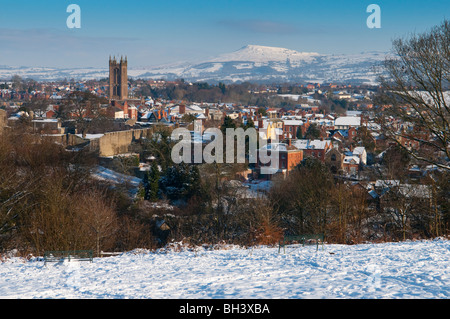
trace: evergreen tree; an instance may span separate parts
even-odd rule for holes
[[[257,111],[257,113],[263,116],[267,116],[267,112],[265,107],[259,107]]]
[[[321,132],[317,124],[314,123],[309,126],[305,135],[305,138],[308,139],[316,139],[320,138]]]
[[[200,179],[200,173],[198,167],[199,166],[194,165],[190,167],[189,174],[189,185],[187,194],[189,198],[195,196],[201,196],[202,193]]]
[[[221,126],[221,130],[224,135],[226,133],[226,128],[231,128],[235,129],[236,128],[236,124],[232,118],[228,116],[225,116],[223,124]]]
[[[303,139],[303,136],[301,127],[298,127],[296,134],[296,138],[299,139]]]
[[[150,175],[148,179],[148,199],[153,202],[157,201],[158,200],[159,192],[159,184],[160,174],[158,166],[155,161],[154,161],[151,166],[151,171]]]
[[[255,126],[253,120],[252,121],[251,117],[247,117],[247,121],[245,125],[243,127],[244,131],[245,130],[249,128],[255,128]]]
[[[219,82],[218,86],[222,93],[223,94],[225,94],[226,90],[226,85],[224,83],[220,82]]]
[[[144,174],[143,181],[144,197],[143,195],[144,200],[148,200],[149,198],[149,175],[148,171]]]
[[[187,201],[194,196],[201,196],[202,192],[199,168],[195,165],[188,165],[184,163],[180,163],[169,167],[166,171],[160,182],[161,190],[167,197],[168,199],[175,200],[183,200]]]

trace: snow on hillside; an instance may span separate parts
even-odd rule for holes
[[[306,61],[311,62],[321,54],[313,52],[300,52],[284,48],[263,46],[257,45],[248,45],[236,51],[231,53],[223,54],[209,61],[212,62],[224,62],[243,61],[260,62],[264,63],[271,62],[286,62],[287,59],[289,59],[291,63],[296,62],[302,61]]]
[[[284,48],[255,45],[248,45],[236,51],[224,54],[201,61],[182,62],[150,67],[129,67],[128,72],[129,77],[173,80],[180,78],[191,81],[221,81],[227,83],[231,82],[258,81],[316,82],[320,83],[329,82],[355,81],[361,83],[376,83],[377,76],[372,67],[385,59],[385,52],[364,52],[356,54],[340,55],[321,54],[313,52],[301,52]],[[108,68],[81,68],[67,69],[47,68],[5,67],[0,66],[0,79],[9,79],[12,75],[17,74],[25,78],[30,77],[40,80],[69,79],[99,79],[108,77]]]
[[[224,246],[220,249],[205,248],[187,249],[162,249],[155,252],[136,250],[112,257],[94,258],[93,262],[66,262],[44,264],[41,258],[32,258],[28,261],[15,257],[6,259],[0,266],[0,298],[15,299],[45,298],[54,299],[117,299],[121,298],[142,299],[331,299],[347,298],[352,299],[412,299],[419,298],[446,299],[450,297],[450,241],[443,239],[391,243],[351,245],[326,245],[317,252],[315,246],[304,246],[292,245],[279,253],[277,248],[260,247],[249,249],[232,246]]]
[[[97,179],[106,181],[110,182],[114,184],[124,184],[129,185],[136,188],[139,187],[139,186],[142,181],[141,179],[136,177],[119,173],[107,168],[100,166],[99,166],[92,172],[92,176]]]

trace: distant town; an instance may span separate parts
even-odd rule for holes
[[[245,91],[245,98],[254,100],[255,104],[244,104],[239,100],[222,102],[219,95],[217,101],[208,101],[185,99],[175,90],[184,86],[195,86],[204,91],[222,90],[227,90],[227,85],[210,86],[206,83],[188,83],[182,79],[178,81],[127,79],[125,70],[123,82],[118,85],[123,92],[109,93],[109,87],[115,84],[106,80],[43,82],[27,81],[18,77],[0,84],[0,105],[6,118],[3,125],[13,126],[22,120],[28,120],[34,132],[59,137],[66,135],[76,135],[72,143],[84,144],[93,140],[102,139],[103,135],[112,132],[144,129],[162,125],[171,128],[191,125],[196,120],[202,120],[203,128],[221,126],[225,117],[229,117],[239,126],[244,126],[250,122],[264,136],[276,135],[278,140],[290,146],[285,161],[280,162],[279,173],[286,174],[306,157],[312,156],[327,164],[334,173],[360,180],[366,180],[372,166],[377,164],[386,150],[394,144],[387,142],[381,131],[378,113],[388,106],[373,104],[379,87],[367,85],[323,84],[315,83],[299,84],[257,85],[248,83],[231,85]],[[72,110],[68,117],[61,109],[68,97],[77,92],[85,92],[99,99],[99,112],[90,115],[88,107],[79,114]],[[119,147],[104,146],[100,143],[95,143],[100,156],[121,156],[133,141],[129,140]],[[102,125],[90,127],[82,132],[73,125],[73,120],[79,117],[87,121],[100,117],[111,124],[107,128]],[[401,141],[409,147],[415,147],[414,141]],[[418,165],[411,165],[412,173],[417,176]],[[167,96],[169,91],[174,92],[180,99]],[[211,94],[204,93],[204,100],[210,99]],[[301,155],[291,159],[294,150]],[[254,178],[259,175],[254,171],[248,176]],[[425,173],[426,167],[422,167],[421,174]]]
[[[91,176],[115,187],[126,185],[125,193],[130,202],[125,210],[137,211],[133,217],[151,214],[152,241],[164,244],[170,239],[187,239],[196,243],[221,240],[249,243],[253,241],[270,244],[278,241],[281,234],[301,232],[326,233],[328,240],[345,243],[354,243],[366,240],[389,240],[436,236],[445,232],[448,222],[438,211],[442,198],[437,187],[438,181],[432,176],[440,167],[411,157],[405,150],[414,150],[427,146],[414,137],[431,138],[426,132],[392,116],[385,116],[392,105],[380,103],[380,86],[333,83],[282,83],[270,85],[253,84],[249,82],[230,84],[201,82],[132,79],[127,76],[127,57],[109,57],[109,78],[85,81],[68,80],[51,82],[40,82],[15,76],[0,83],[0,125],[3,131],[27,132],[62,146],[66,151],[94,154],[97,162],[90,171]],[[262,164],[210,165],[194,164],[187,167],[171,164],[170,150],[174,143],[169,136],[174,128],[186,127],[194,134],[194,123],[201,123],[200,133],[209,128],[255,128],[260,136],[268,140],[276,140],[279,157],[275,174],[261,174]],[[399,131],[411,131],[410,138],[403,136],[395,140],[387,137],[382,126],[387,124]],[[248,218],[256,218],[258,227],[250,229],[243,225]],[[201,224],[200,231],[185,229],[191,223]],[[216,213],[219,219],[217,224],[208,218]],[[204,147],[208,141],[200,136]],[[269,215],[257,215],[266,210]],[[118,249],[114,244],[109,249]]]

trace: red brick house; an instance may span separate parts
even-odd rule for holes
[[[258,161],[256,165],[256,169],[259,175],[261,175],[261,168],[266,167],[271,167],[275,169],[276,173],[280,173],[286,175],[300,163],[303,159],[303,151],[300,150],[293,146],[288,143],[271,143],[258,150]],[[271,151],[278,151],[278,162],[276,167],[272,167],[273,163],[270,161]],[[267,157],[268,155],[269,159]]]
[[[283,120],[283,138],[288,139],[296,139],[297,137],[298,130],[301,130],[302,124],[303,126],[303,121],[299,120]]]
[[[303,158],[309,157],[313,157],[318,159],[323,162],[325,162],[325,155],[332,147],[331,140],[311,140],[301,139],[294,141],[292,145],[298,149],[303,151]]]

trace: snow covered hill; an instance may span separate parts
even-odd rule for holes
[[[128,72],[129,76],[146,79],[150,78],[157,79],[161,78],[172,80],[182,78],[186,80],[195,82],[200,81],[233,83],[246,81],[261,82],[313,82],[318,83],[337,82],[376,83],[377,76],[372,68],[384,61],[386,54],[382,52],[366,52],[350,55],[330,55],[311,52],[301,52],[284,48],[271,47],[255,45],[248,45],[236,51],[220,55],[201,62],[183,62],[151,67],[129,68]],[[17,74],[25,78],[30,77],[40,80],[71,79],[96,79],[108,77],[108,68],[100,68],[68,69],[44,68],[30,68],[24,67],[16,68],[0,66],[0,79],[9,79],[12,75]]]
[[[377,77],[374,68],[384,60],[386,55],[381,52],[366,52],[350,55],[328,55],[311,52],[300,52],[288,49],[255,45],[247,45],[237,51],[221,55],[199,63],[182,63],[150,69],[140,75],[141,77],[174,79],[181,78],[191,81],[223,82],[228,83],[249,81],[256,82],[313,82],[317,83],[336,82],[376,83]]]
[[[319,53],[301,52],[284,48],[272,47],[256,45],[247,45],[236,51],[235,52],[223,54],[210,60],[209,62],[232,62],[237,61],[261,63],[276,62],[285,62],[288,58],[291,63],[295,64],[303,62],[310,62],[321,55]]]
[[[415,298],[448,299],[450,295],[450,241],[443,239],[426,241],[412,241],[393,243],[352,245],[325,245],[323,250],[316,251],[316,246],[288,246],[285,252],[278,253],[278,248],[261,247],[249,249],[232,246],[222,246],[220,250],[207,247],[185,249],[181,246],[157,251],[135,250],[115,257],[94,258],[93,262],[66,262],[45,264],[38,257],[28,260],[17,258],[9,258],[0,263],[0,299],[42,298],[61,299],[116,299],[120,298],[143,299],[315,299],[363,298],[378,299],[411,299]]]

